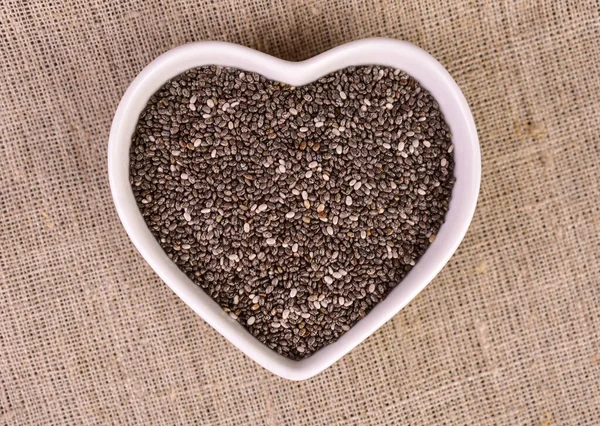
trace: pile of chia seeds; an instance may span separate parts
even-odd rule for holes
[[[269,80],[258,74],[231,68],[207,66],[189,70],[169,81],[152,96],[139,119],[130,150],[130,181],[142,216],[168,256],[227,313],[267,346],[288,358],[302,359],[336,340],[360,320],[404,278],[433,241],[445,218],[454,182],[451,135],[435,99],[412,78],[400,70],[377,66],[350,67],[334,73],[300,88]]]

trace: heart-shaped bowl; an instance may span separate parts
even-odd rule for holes
[[[221,42],[201,42],[184,45],[168,51],[146,66],[130,85],[119,104],[111,128],[108,150],[108,169],[111,189],[118,214],[131,240],[145,259],[166,284],[192,309],[234,345],[267,370],[287,379],[302,380],[312,377],[331,365],[368,337],[413,299],[436,275],[448,261],[465,235],[475,210],[480,184],[481,164],[479,143],[473,117],[465,98],[454,80],[441,64],[425,51],[407,42],[376,38],[356,41],[340,46],[303,62],[290,62],[238,45]],[[335,342],[321,349],[308,358],[296,361],[281,356],[257,340],[182,272],[167,256],[148,228],[137,206],[129,180],[129,153],[132,136],[141,113],[151,96],[168,80],[191,68],[205,65],[221,65],[258,73],[269,79],[300,87],[330,73],[350,66],[367,65],[381,65],[401,69],[413,77],[435,97],[451,130],[454,149],[456,183],[453,188],[449,211],[435,240],[405,278],[379,303],[360,321]]]

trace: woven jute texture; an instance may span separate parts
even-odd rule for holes
[[[461,425],[598,425],[600,418],[600,4],[596,1],[401,2],[385,1],[145,1],[105,3],[101,1],[2,0],[0,12],[0,424],[17,425],[77,424],[326,425],[448,424]],[[290,60],[302,60],[345,42],[373,35],[408,40],[426,49],[445,65],[462,89],[472,109],[481,139],[483,168],[481,198],[469,233],[449,264],[419,296],[375,334],[328,370],[305,382],[290,382],[272,375],[249,360],[197,316],[155,275],[131,244],[118,219],[109,192],[106,159],[108,134],[113,114],[128,84],[154,57],[182,43],[207,39],[236,42]]]

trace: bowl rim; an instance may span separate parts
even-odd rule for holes
[[[161,55],[144,68],[132,82],[120,101],[113,120],[108,143],[108,173],[113,200],[119,217],[133,244],[156,273],[185,303],[242,352],[266,369],[277,375],[290,380],[305,380],[326,369],[367,338],[410,302],[437,274],[451,257],[464,237],[474,214],[480,186],[481,172],[481,154],[474,120],[466,100],[460,89],[448,72],[436,59],[420,48],[408,42],[384,38],[370,38],[347,43],[301,62],[286,61],[237,44],[210,41],[190,43],[172,49]],[[230,318],[200,287],[196,285],[169,259],[147,227],[137,207],[129,181],[129,149],[132,135],[141,111],[153,93],[169,79],[191,68],[209,64],[228,66],[259,73],[267,78],[296,86],[307,84],[331,72],[353,65],[378,65],[399,68],[413,77],[435,97],[451,130],[454,148],[456,181],[446,219],[435,240],[406,277],[359,322],[335,342],[321,349],[308,358],[298,361],[293,361],[278,354],[256,339],[236,321]]]

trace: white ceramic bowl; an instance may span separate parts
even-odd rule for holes
[[[284,378],[298,380],[310,378],[334,363],[384,324],[417,295],[436,275],[448,261],[465,235],[475,210],[480,183],[481,165],[479,144],[473,117],[466,101],[458,86],[443,66],[427,53],[410,43],[388,39],[365,39],[340,46],[310,59],[300,62],[289,62],[238,45],[219,42],[200,42],[180,46],[163,54],[142,70],[129,87],[119,105],[112,124],[108,149],[108,169],[111,189],[118,214],[133,243],[152,268],[182,300],[207,322],[244,353],[266,369]],[[237,322],[229,317],[203,290],[192,282],[166,255],[147,227],[137,207],[129,181],[129,153],[131,138],[139,116],[152,94],[169,79],[191,68],[210,64],[228,66],[259,73],[270,79],[297,86],[312,82],[329,73],[349,66],[375,64],[399,68],[412,76],[436,98],[450,127],[454,146],[456,182],[446,220],[434,242],[400,284],[362,320],[353,327],[336,342],[320,350],[309,358],[299,361],[290,360],[272,351],[257,340]]]

